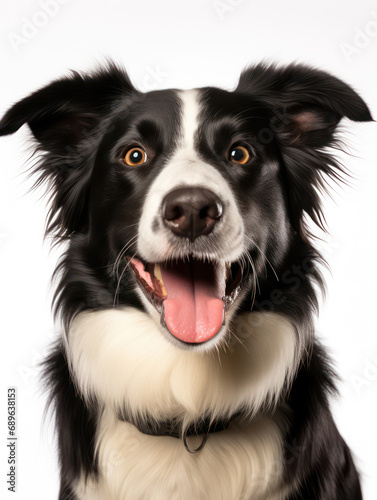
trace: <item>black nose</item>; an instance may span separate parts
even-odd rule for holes
[[[162,215],[164,223],[175,235],[189,238],[190,241],[194,241],[198,236],[209,234],[220,219],[223,213],[223,206],[220,198],[211,191],[204,188],[192,188],[187,187],[174,190],[166,195],[162,203]]]

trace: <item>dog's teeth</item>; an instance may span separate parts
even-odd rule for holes
[[[156,278],[160,281],[162,281],[161,269],[159,264],[155,264],[154,269],[154,274]]]
[[[231,267],[230,263],[227,262],[226,265],[226,278],[225,276],[226,282],[228,282],[231,277]]]
[[[165,295],[167,295],[167,293],[163,282],[160,265],[159,264],[155,264],[154,269],[154,275],[155,277],[158,281],[161,288],[161,292]]]

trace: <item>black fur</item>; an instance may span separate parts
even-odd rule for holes
[[[97,475],[97,459],[94,452],[97,411],[95,401],[90,409],[86,406],[71,379],[64,350],[59,342],[54,348],[49,356],[45,361],[44,379],[50,392],[49,404],[54,413],[58,442],[59,458],[61,477],[61,486],[59,500],[74,499],[73,493],[70,488],[72,483],[72,478],[78,477],[80,473]]]
[[[349,450],[337,430],[329,411],[329,398],[335,391],[334,376],[323,349],[314,341],[313,315],[317,308],[316,285],[324,288],[319,269],[321,258],[314,246],[307,222],[308,216],[323,229],[324,221],[320,199],[328,177],[340,182],[345,173],[328,151],[336,143],[335,130],[340,120],[345,117],[355,121],[373,120],[365,103],[349,86],[329,74],[300,65],[283,67],[259,65],[244,71],[234,93],[212,88],[201,89],[202,113],[197,140],[198,151],[207,162],[219,169],[235,193],[247,228],[253,228],[259,244],[275,271],[267,264],[261,253],[251,246],[260,288],[254,300],[251,292],[244,300],[240,310],[270,310],[283,313],[292,319],[299,337],[310,346],[310,355],[304,359],[286,399],[292,410],[290,428],[286,438],[286,483],[297,482],[299,490],[287,500],[361,500],[358,476]],[[39,183],[50,182],[51,205],[47,229],[59,241],[68,241],[68,247],[57,269],[57,290],[54,304],[66,327],[82,310],[107,308],[124,304],[143,307],[132,286],[132,275],[127,271],[118,284],[112,265],[124,243],[134,236],[146,190],[173,152],[179,118],[179,102],[174,91],[164,91],[142,94],[135,89],[124,71],[111,65],[91,75],[74,74],[51,84],[14,105],[0,122],[0,135],[13,133],[25,123],[29,125],[44,155],[36,168]],[[75,390],[61,345],[56,347],[46,362],[45,378],[56,417],[62,482],[60,500],[74,498],[70,486],[78,476],[98,473],[94,442],[98,412],[95,402],[89,408]],[[257,153],[253,168],[247,171],[228,167],[222,152],[234,135],[247,139]],[[119,161],[124,145],[144,140],[153,158],[153,168],[126,171]],[[288,216],[289,227],[282,231],[282,215],[273,210],[277,206]],[[255,203],[264,211],[263,221],[253,214]],[[278,171],[272,171],[264,166],[277,161]]]

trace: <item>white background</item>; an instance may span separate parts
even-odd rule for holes
[[[307,62],[332,72],[345,80],[358,90],[377,117],[377,2],[346,0],[306,2],[299,0],[193,0],[182,2],[171,0],[98,1],[90,0],[50,0],[50,14],[43,14],[42,1],[2,0],[0,39],[1,52],[0,109],[1,115],[12,103],[71,69],[88,70],[109,56],[126,66],[134,83],[142,89],[212,85],[233,89],[242,69],[248,64],[262,60],[286,63],[293,61]],[[0,429],[1,468],[0,497],[12,498],[6,491],[6,388],[14,385],[18,387],[18,499],[57,499],[58,477],[52,425],[41,425],[45,399],[38,380],[39,363],[47,346],[56,335],[50,311],[51,288],[49,282],[59,251],[49,252],[49,242],[42,242],[46,203],[40,200],[43,190],[26,193],[31,184],[25,172],[25,163],[30,153],[26,143],[28,132],[25,127],[17,135],[1,138],[0,201],[1,356]],[[376,421],[377,355],[376,330],[376,198],[377,176],[376,129],[374,124],[345,123],[346,136],[352,155],[344,159],[354,176],[351,187],[335,190],[333,202],[327,199],[325,205],[330,234],[321,245],[333,273],[327,273],[328,297],[321,310],[318,332],[331,352],[342,381],[339,385],[341,397],[332,405],[339,428],[353,451],[362,475],[365,500],[375,500],[377,494]]]

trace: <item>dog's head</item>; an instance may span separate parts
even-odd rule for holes
[[[141,93],[134,88],[124,71],[112,65],[91,75],[73,74],[38,91],[13,106],[0,122],[0,135],[13,133],[25,123],[29,125],[43,153],[38,168],[40,182],[48,179],[53,193],[48,229],[71,243],[63,265],[64,275],[59,289],[68,319],[82,309],[131,304],[142,307],[162,325],[161,331],[180,346],[209,347],[223,338],[233,314],[243,301],[250,307],[251,299],[268,280],[264,274],[267,267],[279,278],[299,246],[308,241],[304,220],[305,213],[320,225],[322,216],[319,194],[328,176],[337,178],[341,172],[325,148],[333,144],[335,129],[343,116],[355,121],[372,120],[367,106],[349,86],[327,73],[296,65],[281,68],[259,65],[244,71],[234,92],[211,87],[187,91],[165,90]]]

